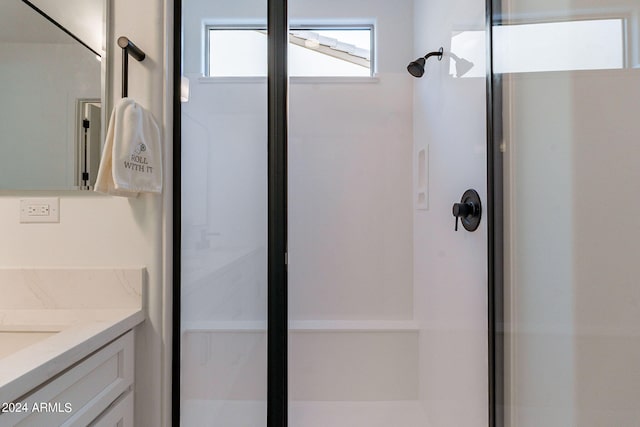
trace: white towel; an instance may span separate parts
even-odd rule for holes
[[[158,193],[162,192],[162,161],[159,128],[151,114],[132,99],[123,97],[114,107],[110,120],[94,191],[120,196],[135,197],[141,192]]]

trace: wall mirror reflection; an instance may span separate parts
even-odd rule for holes
[[[105,45],[106,0],[33,0],[3,0],[0,4],[0,115],[0,190],[51,190],[90,189],[97,175],[106,111],[103,101],[106,64]]]

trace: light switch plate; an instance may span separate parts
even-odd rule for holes
[[[59,198],[29,198],[20,200],[20,223],[60,223],[59,202]]]

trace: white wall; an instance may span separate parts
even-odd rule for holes
[[[482,219],[479,229],[473,233],[462,230],[455,232],[451,208],[468,188],[475,188],[486,205],[486,147],[485,81],[483,77],[454,79],[449,74],[451,36],[460,31],[484,29],[485,2],[476,0],[435,1],[415,0],[413,59],[443,46],[445,53],[442,63],[433,58],[427,62],[425,77],[414,80],[414,151],[429,146],[429,210],[414,211],[414,254],[415,312],[421,328],[421,395],[432,426],[487,426],[487,244],[486,217]]]
[[[0,57],[4,58],[0,82],[0,91],[3,95],[0,105],[0,128],[2,133],[0,151],[0,187],[6,189],[67,189],[75,186],[77,130],[76,126],[82,126],[76,115],[77,100],[81,98],[99,99],[101,92],[101,77],[100,62],[82,46],[76,44],[0,43]]]
[[[106,267],[145,266],[148,271],[148,291],[145,303],[148,311],[148,319],[138,330],[136,348],[137,354],[135,399],[136,403],[136,426],[160,426],[167,422],[167,386],[165,374],[170,363],[170,354],[166,350],[170,342],[162,337],[171,332],[166,328],[164,314],[166,304],[170,303],[170,288],[165,281],[169,266],[163,264],[164,244],[171,244],[163,238],[170,228],[170,188],[165,187],[165,196],[141,196],[132,200],[77,192],[46,192],[46,196],[60,196],[61,224],[18,224],[19,198],[43,194],[39,192],[1,192],[0,197],[0,264],[4,267],[37,266],[102,266]],[[151,111],[161,125],[165,138],[165,148],[169,154],[171,127],[167,126],[166,93],[167,61],[165,41],[165,7],[173,7],[160,0],[143,0],[135,2],[115,0],[113,21],[115,25],[114,37],[125,34],[137,43],[149,55],[144,64],[130,63],[130,95]],[[111,54],[115,71],[120,69],[120,51]],[[119,73],[115,72],[114,91],[119,94]],[[170,167],[166,167],[165,182],[171,182]]]
[[[291,2],[290,15],[292,21],[322,22],[334,18],[375,23],[376,56],[378,81],[369,83],[306,83],[294,79],[290,92],[289,186],[290,316],[294,319],[413,319],[412,247],[413,231],[411,208],[412,161],[411,132],[412,127],[411,80],[405,69],[411,50],[411,1],[327,1],[319,2],[298,0]]]

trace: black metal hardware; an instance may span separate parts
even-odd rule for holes
[[[82,126],[84,130],[84,137],[83,146],[84,144],[83,153],[83,159],[82,184],[83,188],[88,188],[89,184],[88,161],[88,131],[90,127],[90,121],[85,118],[83,122]]]
[[[488,258],[487,263],[488,363],[488,427],[503,427],[506,423],[507,407],[505,397],[507,391],[505,387],[505,333],[504,299],[505,289],[504,200],[504,182],[505,178],[503,156],[501,145],[503,141],[503,85],[502,74],[494,71],[493,65],[494,61],[493,42],[494,29],[506,24],[503,20],[503,0],[485,0],[486,66],[486,120],[487,136],[486,140],[487,154],[487,194],[485,202]]]
[[[429,57],[434,56],[438,56],[438,61],[441,61],[443,57],[443,53],[444,51],[442,46],[438,51],[428,53],[428,54],[424,56],[424,58],[426,61]]]
[[[267,427],[288,427],[288,296],[287,251],[287,185],[288,105],[288,23],[288,0],[267,0],[268,44],[268,141],[267,145],[268,159],[268,250],[267,261],[268,265],[267,298]]]
[[[407,71],[413,76],[419,78],[424,75],[424,67],[426,62],[429,58],[433,56],[437,56],[439,61],[441,61],[443,56],[444,51],[442,46],[438,51],[428,53],[423,57],[419,58],[412,62],[407,66]]]
[[[468,231],[475,231],[479,226],[482,214],[482,210],[480,198],[478,194],[475,190],[471,189],[465,192],[462,197],[460,203],[456,203],[453,205],[452,212],[455,219],[455,231],[458,231],[458,222],[461,221],[464,228]]]
[[[182,254],[181,244],[182,240],[182,211],[181,207],[182,195],[182,180],[181,171],[182,155],[181,151],[182,141],[182,105],[180,99],[180,81],[182,73],[182,0],[173,0],[173,68],[172,72],[173,84],[173,115],[172,126],[173,138],[172,151],[173,155],[172,166],[172,186],[173,192],[172,196],[173,211],[172,238],[167,245],[172,248],[172,334],[171,367],[172,371],[171,378],[171,427],[179,427],[181,419],[181,383],[180,367],[181,363],[182,327],[181,317],[182,313],[182,287],[181,276],[182,264],[181,260]]]
[[[146,58],[146,54],[132,42],[127,37],[121,36],[123,37],[119,37],[117,43],[122,49],[122,97],[124,98],[128,96],[128,59],[129,55],[133,56],[137,61],[142,62]]]

